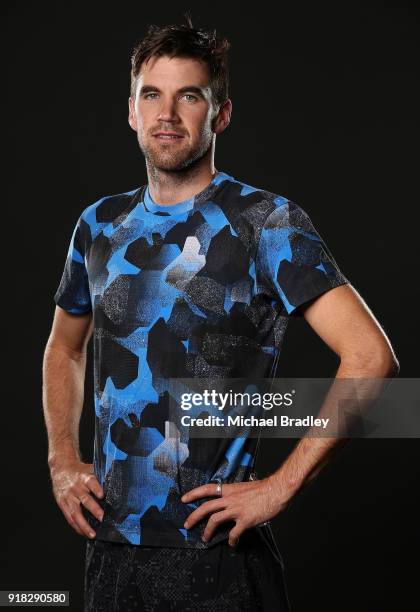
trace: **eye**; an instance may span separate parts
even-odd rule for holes
[[[185,94],[184,98],[185,97],[190,98],[189,102],[190,101],[196,101],[197,99],[197,97],[191,94]],[[192,98],[192,100],[191,99]]]
[[[151,92],[143,94],[143,98],[146,99],[157,99],[154,97],[158,97],[158,93],[156,92]],[[189,102],[194,102],[198,100],[197,96],[196,96],[192,94],[184,94],[183,98],[187,98],[188,103]]]

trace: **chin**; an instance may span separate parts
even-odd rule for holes
[[[178,172],[184,170],[188,167],[188,163],[168,164],[164,164],[158,163],[153,166],[158,170],[169,172]]]
[[[154,167],[160,170],[167,171],[178,171],[186,168],[190,163],[190,158],[186,156],[179,158],[175,158],[173,157],[169,158],[165,158],[161,156],[152,156],[148,157]]]

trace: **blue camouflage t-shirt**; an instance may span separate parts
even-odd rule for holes
[[[210,498],[184,504],[180,499],[185,492],[218,478],[227,483],[246,481],[254,465],[257,438],[201,438],[176,435],[178,424],[169,418],[170,388],[161,383],[168,379],[223,378],[268,378],[273,376],[289,318],[298,306],[347,281],[304,209],[288,198],[248,185],[219,170],[204,190],[189,199],[173,205],[160,205],[152,201],[147,184],[125,193],[103,197],[83,210],[74,228],[61,281],[54,297],[56,304],[73,315],[92,313],[95,423],[94,472],[104,491],[104,499],[97,500],[105,512],[102,523],[84,511],[99,539],[141,545],[204,548],[226,539],[234,523],[229,521],[219,526],[207,544],[200,539],[209,516],[187,531],[183,525],[190,512]]]

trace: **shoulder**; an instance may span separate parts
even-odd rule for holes
[[[229,175],[226,187],[220,192],[221,206],[233,215],[249,221],[257,231],[263,228],[276,227],[287,225],[302,226],[306,224],[308,216],[306,212],[297,202],[286,195],[256,185],[252,185]]]
[[[136,196],[143,187],[138,187],[129,191],[117,193],[103,196],[92,203],[88,204],[83,210],[80,216],[81,222],[89,226],[93,237],[105,224],[118,221],[121,222],[124,218],[134,207],[137,200]]]

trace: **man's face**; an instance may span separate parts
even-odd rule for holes
[[[135,99],[129,97],[129,124],[137,133],[139,145],[147,161],[158,170],[173,171],[187,168],[195,161],[203,157],[211,147],[214,133],[222,131],[227,126],[212,122],[218,111],[213,105],[209,83],[209,76],[206,64],[192,58],[172,57],[165,56],[159,57],[153,56],[142,66],[138,79]],[[168,137],[158,132],[176,133],[176,137]]]

